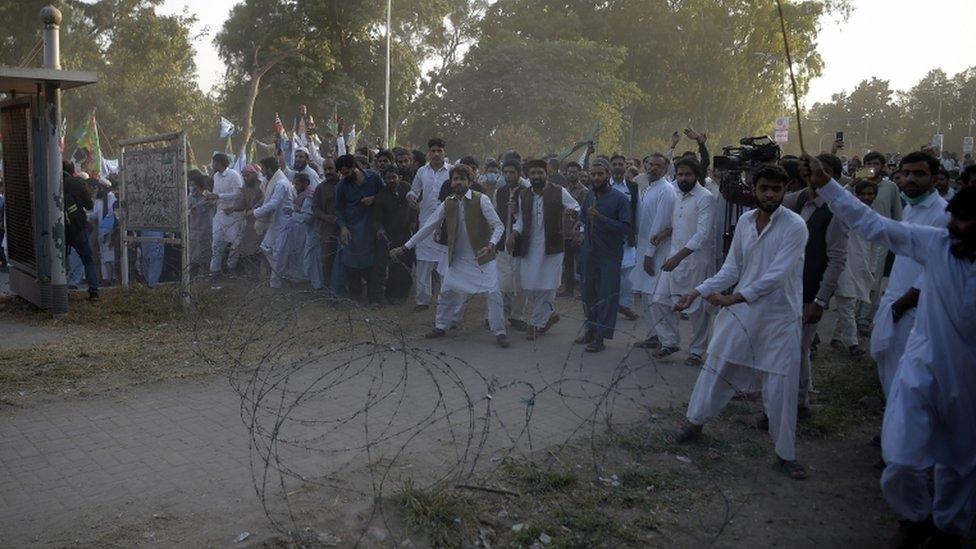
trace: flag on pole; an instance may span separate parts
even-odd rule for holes
[[[332,117],[328,120],[326,124],[326,128],[331,135],[337,136],[338,132],[338,108],[336,103],[334,106],[334,111]]]
[[[219,139],[229,139],[230,136],[234,134],[235,128],[234,124],[225,118],[221,116],[219,124]]]
[[[102,153],[99,141],[96,118],[94,108],[91,114],[85,121],[76,135],[76,151],[81,151],[81,169],[91,177],[96,179],[102,175]]]
[[[59,131],[60,131],[59,148],[63,156],[65,145],[65,138],[67,130],[67,120],[65,116],[62,120]]]
[[[346,148],[349,154],[355,154],[356,146],[358,137],[355,124],[353,124],[349,133],[346,140]]]
[[[283,124],[278,113],[276,111],[274,125],[276,138],[281,138],[284,132]]]

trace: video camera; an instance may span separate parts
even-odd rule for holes
[[[723,146],[723,155],[714,156],[713,169],[734,172],[746,171],[761,163],[780,159],[781,151],[780,146],[767,136],[741,138],[739,142],[740,146]]]

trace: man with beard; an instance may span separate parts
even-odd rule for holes
[[[388,251],[392,248],[403,246],[410,237],[410,231],[416,217],[415,212],[409,205],[406,196],[410,189],[409,185],[401,180],[399,170],[391,164],[382,174],[385,185],[377,194],[373,209],[373,219],[377,238],[376,268],[381,281],[385,282],[385,296],[388,302],[395,305],[406,299],[409,295],[411,284],[410,272],[413,262],[412,254],[405,254],[395,261],[390,262]]]
[[[876,362],[883,392],[887,396],[916,317],[916,311],[921,291],[920,276],[924,267],[909,256],[898,254],[895,258],[889,277],[889,281],[875,314],[870,347],[871,355]],[[925,154],[911,153],[901,159],[902,187],[902,197],[907,205],[903,211],[903,222],[911,224],[942,228],[949,220],[945,201],[934,188],[934,181],[938,168],[938,160]]]
[[[474,177],[469,168],[460,164],[449,171],[454,193],[436,208],[427,221],[402,247],[395,248],[389,253],[395,258],[414,248],[441,228],[442,241],[446,241],[447,256],[443,281],[438,301],[434,329],[425,335],[429,339],[443,337],[458,317],[458,312],[471,295],[486,294],[489,327],[501,348],[509,347],[504,321],[502,299],[498,284],[497,270],[494,262],[496,247],[502,236],[504,227],[487,196],[469,189]]]
[[[321,247],[322,257],[323,286],[328,289],[332,296],[341,296],[345,278],[344,274],[335,269],[339,246],[339,228],[335,210],[335,192],[339,179],[334,160],[330,157],[325,159],[323,163],[323,179],[314,191],[312,199],[312,209],[315,222],[313,230],[317,232]]]
[[[634,302],[634,298],[630,276],[631,272],[636,264],[636,236],[637,222],[636,215],[638,210],[639,196],[637,184],[626,179],[627,165],[627,158],[618,153],[613,155],[610,160],[611,176],[610,184],[611,188],[623,194],[630,201],[630,211],[631,215],[629,232],[623,254],[621,268],[621,276],[619,296],[619,308],[618,312],[630,320],[635,320],[639,317],[632,309]]]
[[[679,432],[668,435],[676,443],[692,442],[700,437],[703,425],[721,412],[735,394],[762,388],[763,404],[781,469],[794,480],[806,479],[807,473],[795,458],[795,436],[800,360],[803,256],[807,238],[807,229],[802,217],[782,206],[789,177],[779,166],[762,166],[753,175],[753,193],[757,201],[757,208],[746,212],[739,218],[728,255],[719,272],[682,297],[675,306],[677,311],[687,310],[700,297],[722,310],[716,316],[706,363],[701,370],[689,401],[686,424]],[[722,293],[734,286],[734,293]]]
[[[349,291],[354,300],[362,298],[364,284],[370,307],[378,307],[381,303],[382,291],[380,277],[373,267],[375,260],[375,235],[372,217],[373,206],[377,194],[383,186],[383,181],[379,174],[371,170],[363,170],[359,168],[353,155],[348,154],[339,157],[335,162],[341,178],[336,190],[335,208],[340,232],[340,240],[342,244],[341,261],[345,271]]]
[[[577,229],[578,221],[578,209],[576,214],[567,210],[564,216],[563,236],[565,249],[562,273],[562,290],[558,297],[574,297],[575,293],[579,247],[582,241]],[[566,166],[566,189],[577,203],[581,204],[589,191],[581,180],[582,167],[576,161],[571,161]]]
[[[845,228],[822,199],[811,189],[806,188],[786,195],[783,205],[803,217],[808,233],[803,266],[803,325],[798,406],[798,414],[801,421],[810,415],[810,392],[813,386],[811,364],[811,347],[817,334],[817,327],[838,285],[846,265],[847,253],[847,237]],[[835,179],[840,179],[842,172],[842,162],[836,155],[825,153],[816,157]]]
[[[447,180],[452,166],[445,163],[445,142],[439,138],[433,138],[428,141],[428,162],[418,169],[412,183],[410,192],[407,196],[412,205],[419,208],[419,224],[424,225],[429,221],[441,202],[438,199],[442,184]],[[446,252],[445,246],[436,242],[431,232],[427,239],[416,246],[416,259],[414,273],[415,298],[417,311],[428,309],[431,300],[434,271]]]
[[[521,177],[522,167],[520,158],[513,155],[506,155],[503,159],[502,172],[504,183],[495,193],[495,202],[496,213],[502,221],[504,229],[503,236],[499,241],[498,252],[495,263],[498,271],[499,286],[503,296],[504,314],[512,328],[518,331],[526,331],[527,325],[523,320],[525,300],[522,295],[520,270],[519,272],[520,259],[514,256],[512,248],[506,244],[515,222],[516,206],[518,196],[523,189],[529,188],[530,184]]]
[[[559,316],[554,313],[555,294],[560,282],[564,249],[563,218],[565,211],[579,212],[579,205],[565,188],[548,181],[547,162],[542,160],[532,160],[527,163],[531,188],[522,190],[519,194],[516,221],[508,238],[507,245],[520,259],[520,276],[521,286],[532,306],[531,320],[527,332],[527,339],[534,340],[559,320]]]
[[[309,178],[311,189],[315,189],[320,182],[320,178],[314,169],[309,165],[309,150],[303,146],[297,146],[294,151],[294,159],[292,168],[288,167],[284,158],[284,154],[280,149],[277,153],[277,156],[280,168],[288,179],[289,181],[294,182],[294,175],[297,173],[305,173]]]
[[[655,358],[664,358],[678,351],[680,340],[678,325],[680,316],[672,310],[678,299],[690,292],[708,277],[710,263],[713,258],[711,247],[712,219],[715,203],[714,196],[698,182],[702,179],[702,165],[693,157],[684,157],[675,162],[677,191],[674,195],[668,256],[660,268],[663,272],[654,293],[655,316],[661,318],[656,328],[660,337],[661,347],[655,354]],[[710,316],[701,300],[683,313],[692,321],[693,333],[686,365],[696,367],[701,365],[703,355],[707,345]]]
[[[653,298],[661,277],[661,268],[666,260],[670,249],[673,210],[676,196],[672,183],[667,180],[668,160],[663,154],[656,153],[646,156],[644,163],[647,170],[645,188],[641,197],[638,217],[637,254],[641,261],[641,265],[634,269],[631,276],[634,290],[641,293],[644,310],[644,319],[649,331],[647,339],[636,343],[635,348],[656,349],[661,346],[661,333],[658,327],[662,321],[662,314],[671,315],[671,310],[653,304]]]
[[[580,257],[582,277],[582,298],[585,316],[584,333],[574,341],[578,344],[586,344],[586,352],[598,352],[605,349],[604,339],[612,339],[618,312],[622,262],[624,257],[624,247],[632,233],[633,221],[628,197],[609,186],[610,163],[602,158],[598,158],[592,162],[590,170],[591,189],[581,208],[584,239]]]
[[[392,150],[396,166],[400,171],[402,180],[412,182],[416,171],[413,167],[413,157],[410,151],[401,147],[397,147]]]
[[[879,216],[832,180],[816,159],[804,157],[810,186],[817,190],[846,225],[872,243],[879,244],[919,263],[922,268],[919,284],[922,289],[915,320],[888,394],[882,433],[883,458],[887,465],[880,482],[887,502],[903,519],[891,547],[940,547],[959,547],[961,536],[971,535],[976,515],[976,367],[976,254],[976,190],[969,187],[959,192],[945,209],[951,216],[946,228],[901,223]],[[938,167],[919,153],[913,153],[902,158],[900,165],[905,177],[904,185],[919,185],[918,180],[931,179]]]
[[[374,157],[374,165],[376,172],[382,175],[386,173],[386,169],[394,165],[394,160],[392,152],[385,149],[380,149]]]
[[[245,276],[256,280],[259,273],[260,259],[260,244],[262,236],[257,231],[255,227],[255,220],[253,216],[245,216],[241,241],[238,247],[239,263]],[[257,164],[252,164],[244,167],[241,172],[244,182],[241,196],[236,207],[225,209],[225,213],[244,212],[251,211],[263,203],[264,197],[261,187],[261,167]]]

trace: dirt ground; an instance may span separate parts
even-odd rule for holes
[[[391,474],[387,489],[374,501],[364,473],[350,470],[350,489],[342,492],[307,485],[295,490],[289,502],[294,521],[276,531],[261,512],[244,516],[255,527],[229,540],[220,516],[238,512],[231,502],[202,515],[171,509],[161,514],[135,508],[57,545],[82,547],[189,546],[290,547],[301,546],[632,547],[772,546],[801,547],[881,547],[895,530],[896,520],[882,499],[878,483],[880,450],[869,443],[880,427],[880,402],[873,365],[869,359],[854,359],[823,344],[815,364],[818,391],[813,419],[799,427],[798,456],[811,475],[806,481],[791,481],[776,467],[768,435],[738,421],[761,410],[758,401],[736,399],[696,445],[678,446],[664,442],[664,432],[679,425],[684,406],[652,410],[640,421],[599,429],[530,456],[494,455],[460,486],[454,478],[431,484],[428,472],[405,470]],[[138,290],[123,296],[109,292],[98,307],[72,302],[76,314],[66,321],[49,321],[12,299],[0,301],[0,316],[45,335],[24,345],[0,348],[0,406],[30,407],[49,399],[84,398],[168,379],[197,379],[222,374],[220,365],[205,363],[193,349],[207,315],[187,315],[173,294]],[[482,315],[476,304],[465,324],[477,325]],[[579,307],[570,301],[560,307]]]

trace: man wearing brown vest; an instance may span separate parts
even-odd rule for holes
[[[486,294],[489,326],[500,347],[509,347],[504,318],[503,307],[495,262],[496,247],[502,236],[504,227],[488,197],[469,188],[475,177],[467,166],[457,165],[450,170],[453,194],[440,204],[419,230],[403,246],[390,250],[391,257],[397,257],[440,230],[440,241],[447,243],[447,263],[438,301],[434,328],[425,336],[429,339],[443,337],[457,318],[460,310],[471,294]]]
[[[521,286],[532,308],[530,324],[526,337],[532,341],[558,321],[559,317],[554,312],[555,294],[560,282],[565,246],[563,230],[563,217],[567,210],[578,213],[580,206],[565,188],[548,181],[547,162],[540,160],[531,160],[527,164],[531,187],[520,191],[515,224],[508,238],[509,247],[517,257],[521,258],[520,271]]]

